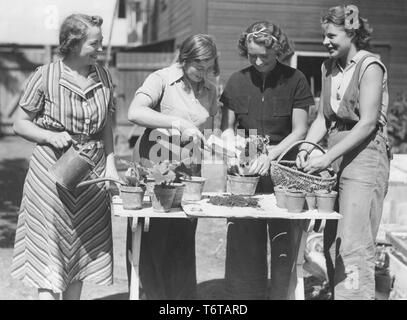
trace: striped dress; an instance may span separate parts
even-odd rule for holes
[[[37,145],[31,158],[25,183],[16,234],[11,274],[15,278],[21,280],[28,286],[62,292],[74,281],[87,281],[103,285],[113,283],[112,231],[109,199],[104,183],[95,184],[70,192],[56,184],[48,170],[62,154],[62,151],[46,145]],[[100,132],[106,123],[108,112],[114,112],[112,82],[107,69],[97,66],[92,67],[86,90],[82,89],[75,84],[73,72],[61,60],[48,65],[40,67],[30,77],[20,101],[20,107],[27,111],[37,113],[36,123],[44,128],[52,130],[65,130],[72,134],[87,134],[93,135]],[[102,140],[91,145],[86,154],[97,164],[94,170],[101,176],[105,172],[105,154]]]

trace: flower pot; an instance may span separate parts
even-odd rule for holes
[[[274,188],[274,192],[276,200],[277,207],[282,208],[286,208],[285,200],[286,196],[285,197],[286,189],[286,188],[282,186],[275,186]]]
[[[330,213],[334,212],[334,208],[337,196],[337,192],[333,191],[329,192],[320,190],[321,191],[316,191],[317,207],[319,212]]]
[[[174,183],[173,186],[175,187],[176,191],[172,206],[172,208],[176,208],[181,207],[181,203],[185,187],[185,184],[181,183]]]
[[[193,176],[189,179],[184,179],[186,178],[181,179],[183,184],[185,185],[184,192],[183,191],[182,201],[198,201],[202,199],[202,194],[204,186],[206,179],[202,177],[194,176]]]
[[[251,196],[255,194],[256,188],[260,178],[260,176],[243,176],[227,175],[228,184],[229,184],[230,193],[234,195],[244,195]]]
[[[139,210],[143,208],[143,200],[145,192],[145,188],[143,187],[127,186],[121,186],[120,189],[120,197],[122,200],[123,204],[123,208],[127,210]]]
[[[316,201],[316,197],[315,193],[306,193],[305,197],[306,201],[306,206],[307,210],[313,210],[317,208]]]
[[[286,207],[289,212],[298,213],[303,211],[304,210],[305,200],[305,192],[300,190],[293,190],[287,189],[285,195],[285,203]]]
[[[175,187],[158,185],[155,185],[151,198],[152,205],[153,209],[153,211],[158,212],[168,212],[172,209],[171,208],[175,195],[176,191]]]

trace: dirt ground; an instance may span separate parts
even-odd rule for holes
[[[0,300],[31,300],[36,299],[36,289],[26,287],[10,276],[10,270],[13,251],[14,240],[23,185],[29,161],[34,145],[18,137],[7,136],[0,138]],[[223,292],[224,265],[226,246],[226,219],[199,219],[196,236],[196,257],[198,288],[198,299],[225,299]],[[127,280],[125,262],[125,251],[126,219],[112,216],[114,255],[114,284],[110,286],[98,286],[85,283],[83,288],[82,299],[87,300],[101,299],[114,300],[128,300]],[[305,282],[307,299],[316,299],[311,293],[321,285],[311,277],[307,277]]]
[[[14,240],[23,185],[28,165],[28,161],[33,149],[34,145],[20,138],[7,136],[0,138],[0,300],[27,300],[36,299],[36,290],[24,286],[18,281],[10,277],[10,270]],[[196,236],[197,240],[197,275],[199,286],[199,291],[203,298],[215,298],[220,294],[222,280],[224,273],[226,223],[224,219],[204,219],[199,221]],[[125,262],[125,249],[126,219],[112,216],[113,230],[114,256],[114,284],[110,286],[99,286],[84,284],[82,299],[86,300],[99,299],[127,299],[128,295]]]

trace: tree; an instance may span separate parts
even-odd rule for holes
[[[396,98],[389,110],[388,115],[388,132],[389,140],[393,153],[407,153],[407,92],[402,92],[398,93]]]

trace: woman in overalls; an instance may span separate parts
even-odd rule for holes
[[[386,68],[380,60],[366,49],[369,43],[371,31],[366,19],[360,17],[356,5],[332,7],[322,19],[322,25],[324,32],[324,45],[329,52],[330,58],[322,64],[322,89],[319,112],[308,133],[306,139],[313,142],[318,142],[328,133],[328,153],[318,156],[308,158],[311,148],[307,145],[301,146],[297,158],[297,165],[309,173],[318,172],[332,165],[337,172],[338,176],[338,209],[343,218],[337,222],[328,222],[324,231],[324,247],[330,284],[334,299],[375,299],[375,241],[381,217],[384,199],[387,191],[389,172],[389,149],[386,135],[388,95]]]

